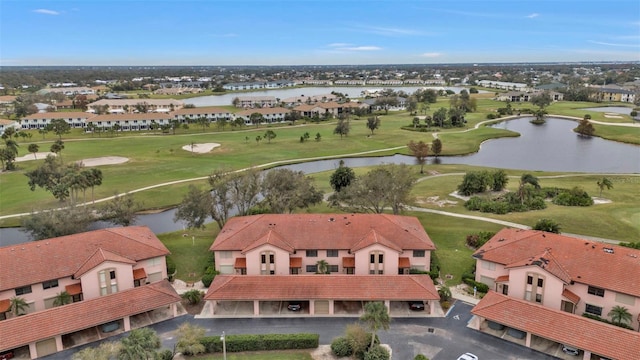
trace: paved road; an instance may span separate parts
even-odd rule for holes
[[[412,360],[416,354],[422,353],[432,360],[452,360],[466,352],[472,352],[483,360],[514,360],[518,359],[547,360],[556,358],[492,336],[472,330],[466,326],[471,317],[470,311],[473,305],[458,301],[445,318],[393,318],[390,330],[378,332],[382,343],[391,345],[394,360]],[[208,336],[219,336],[224,330],[226,334],[265,333],[296,333],[307,332],[320,334],[320,344],[329,344],[334,338],[342,335],[346,326],[357,321],[355,318],[264,318],[242,319],[196,319],[188,315],[150,326],[160,334],[164,348],[172,349],[176,339],[174,330],[185,321],[204,327]],[[61,352],[42,359],[57,360],[70,359],[81,347]],[[122,335],[107,340],[117,340]],[[94,342],[91,346],[97,346]]]

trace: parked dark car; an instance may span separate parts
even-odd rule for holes
[[[14,354],[13,351],[5,351],[0,353],[0,360],[8,360],[14,358]]]
[[[290,301],[287,307],[288,310],[293,311],[300,311],[302,307],[301,304],[301,302],[297,301]]]
[[[416,311],[422,311],[425,309],[425,305],[423,301],[410,301],[409,304],[411,310]]]

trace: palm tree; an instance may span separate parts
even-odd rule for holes
[[[34,154],[34,158],[37,159],[37,157],[36,153],[37,153],[39,149],[39,145],[37,144],[30,144],[28,147],[28,151]]]
[[[377,302],[369,302],[365,304],[364,308],[365,312],[360,318],[361,321],[365,323],[368,328],[372,333],[372,336],[370,348],[374,346],[375,339],[377,331],[380,329],[388,330],[390,325],[391,318],[390,318],[386,307],[383,302],[375,301]]]
[[[123,360],[131,360],[154,359],[155,349],[158,349],[161,345],[160,339],[155,331],[149,328],[133,329],[129,334],[129,336],[121,340],[121,347],[118,355],[118,359]]]
[[[612,307],[612,308],[607,315],[611,318],[612,323],[618,325],[626,324],[630,323],[632,319],[632,315],[626,307],[616,305]]]
[[[528,183],[537,189],[541,188],[538,182],[538,178],[530,174],[523,174],[521,177],[519,186],[518,190],[518,194],[521,201],[521,204],[524,204],[525,192],[526,194],[525,187]]]
[[[603,177],[603,178],[597,181],[597,186],[599,187],[600,191],[599,197],[600,195],[601,197],[603,189],[606,187],[608,190],[613,188],[613,184],[611,180],[605,177]]]
[[[317,267],[316,274],[329,274],[330,272],[329,268],[329,264],[324,260],[319,260],[316,265]]]
[[[72,302],[72,298],[70,294],[66,291],[65,291],[58,293],[55,297],[53,304],[54,307],[56,307],[64,305],[69,304]]]
[[[29,307],[29,306],[25,299],[20,297],[14,297],[10,299],[10,309],[14,316],[17,316],[24,315]]]

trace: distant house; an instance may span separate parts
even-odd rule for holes
[[[278,123],[286,121],[286,115],[292,111],[288,109],[280,107],[268,107],[266,108],[260,108],[250,109],[244,110],[239,112],[234,115],[234,119],[242,118],[246,125],[251,125],[251,114],[257,113],[262,115],[262,123],[265,124]]]
[[[430,270],[431,252],[436,248],[418,220],[414,217],[380,214],[266,214],[253,216],[235,217],[228,221],[218,235],[211,248],[214,253],[216,268],[220,273],[214,280],[205,298],[207,304],[204,312],[214,315],[225,315],[225,310],[234,304],[248,308],[250,315],[258,316],[268,314],[270,305],[275,301],[301,301],[307,315],[358,314],[362,309],[362,302],[375,300],[384,302],[391,309],[407,313],[409,300],[423,301],[429,313],[433,313],[439,297],[430,277],[426,275],[411,275],[410,270]],[[318,275],[317,271],[327,271],[330,275]]]
[[[276,104],[276,98],[273,96],[239,96],[237,102],[235,106],[239,108],[255,108],[274,107]]]
[[[596,92],[593,96],[595,100],[611,102],[620,102],[633,103],[636,98],[636,93],[632,91],[625,89],[621,87],[613,86],[604,87],[596,88]]]
[[[108,130],[112,128],[117,124],[119,127],[120,131],[134,131],[149,130],[152,128],[152,124],[156,124],[159,126],[170,125],[173,118],[170,114],[163,113],[117,113],[115,114],[93,115],[86,120],[86,124],[92,124],[97,128]]]
[[[106,108],[108,113],[129,113],[144,112],[139,110],[139,108],[144,107],[148,113],[149,112],[167,113],[184,107],[184,102],[180,100],[170,99],[128,99],[116,98],[114,99],[102,99],[88,104],[88,107],[91,111],[96,112],[102,108]]]
[[[215,121],[219,119],[231,120],[233,118],[233,114],[227,110],[219,107],[210,106],[208,107],[203,107],[183,108],[175,111],[170,114],[176,120],[183,122],[192,122],[198,119],[203,117],[211,121]]]
[[[4,133],[6,129],[11,128],[18,130],[20,129],[20,124],[17,122],[12,120],[4,119],[0,119],[0,136]]]
[[[147,227],[126,227],[100,230],[4,247],[0,248],[0,352],[10,350],[24,354],[32,358],[48,355],[76,345],[110,335],[102,330],[101,325],[112,323],[118,333],[146,323],[178,316],[180,297],[166,280],[167,274],[165,258],[170,252]],[[28,306],[22,311],[25,315],[17,317],[9,313],[11,300],[16,297],[24,300]],[[57,306],[56,301],[62,292],[68,293],[70,304]]]
[[[37,113],[24,117],[21,121],[21,128],[26,130],[31,129],[40,129],[44,128],[48,125],[55,119],[63,119],[73,128],[84,128],[86,124],[87,119],[93,116],[93,114],[82,112],[44,112],[42,113]]]

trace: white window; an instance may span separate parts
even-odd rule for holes
[[[221,259],[227,259],[232,258],[232,251],[218,251],[218,254]]]
[[[482,264],[482,268],[488,270],[495,270],[495,263],[486,261],[482,261],[481,264]]]
[[[616,302],[632,306],[635,306],[635,297],[633,296],[620,293],[616,293],[615,300]]]
[[[150,266],[154,266],[161,265],[163,262],[163,257],[157,257],[149,260],[149,264]]]

